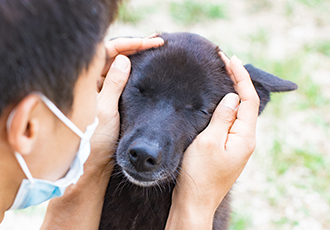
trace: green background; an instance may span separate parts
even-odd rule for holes
[[[243,173],[233,188],[233,206],[231,230],[251,229],[316,230],[330,229],[330,76],[330,0],[233,0],[229,1],[168,0],[128,0],[120,10],[119,19],[109,30],[109,37],[126,36],[147,36],[155,32],[167,32],[186,31],[200,34],[217,44],[229,56],[236,55],[245,63],[251,63],[282,78],[296,82],[300,86],[297,91],[289,93],[273,94],[272,100],[258,121],[256,150]],[[39,229],[47,204],[25,210],[8,212],[4,221],[0,226],[0,230]]]

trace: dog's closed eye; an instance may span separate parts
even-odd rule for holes
[[[145,230],[149,229],[156,230],[164,229],[171,203],[172,192],[176,183],[176,178],[181,172],[181,166],[183,154],[195,137],[207,127],[215,108],[226,94],[235,92],[233,83],[226,71],[225,64],[218,54],[219,48],[209,41],[197,35],[186,33],[161,34],[165,42],[164,46],[146,51],[130,56],[132,67],[130,78],[122,95],[120,104],[121,126],[121,138],[115,155],[116,163],[105,198],[100,229]],[[250,75],[260,98],[260,113],[270,99],[270,92],[292,91],[297,87],[294,83],[283,80],[249,65],[245,66]],[[215,215],[213,226],[214,230],[224,230],[228,228],[230,214],[229,199],[227,194]]]

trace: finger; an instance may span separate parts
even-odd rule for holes
[[[131,67],[129,58],[123,55],[118,55],[115,60],[110,69],[108,73],[98,97],[98,102],[100,107],[104,107],[109,108],[114,111],[118,111],[118,102],[121,94],[127,82],[129,76],[130,68]]]
[[[118,54],[129,55],[136,53],[136,52],[152,48],[155,48],[160,46],[164,44],[164,40],[160,37],[153,37],[151,38],[121,38],[110,41],[106,44],[106,46],[108,53],[109,57],[112,58],[118,55]]]
[[[241,99],[241,104],[238,113],[237,118],[242,122],[237,122],[235,126],[238,126],[237,131],[240,131],[240,125],[248,127],[247,129],[243,128],[241,130],[247,130],[244,132],[250,132],[250,135],[254,133],[255,127],[259,110],[259,98],[253,85],[249,74],[244,67],[241,60],[234,56],[229,60],[227,56],[223,52],[219,52],[221,58],[225,62],[227,71],[234,83],[235,90],[239,95]],[[246,133],[243,133],[240,135],[245,136]]]
[[[151,35],[145,38],[149,39],[159,37],[159,34],[157,33],[155,33]]]
[[[229,133],[228,138],[226,145],[226,149],[229,150],[233,150],[233,148],[238,148],[242,150],[244,149],[246,150],[240,152],[243,154],[245,153],[247,154],[251,154],[254,150],[256,143],[256,138],[255,131],[256,127],[252,127],[248,124],[247,123],[240,120],[236,119],[235,123],[232,126]]]
[[[255,147],[255,133],[259,107],[259,98],[252,83],[251,79],[247,71],[243,66],[241,61],[235,56],[230,59],[229,66],[232,72],[231,76],[235,84],[235,89],[239,95],[241,99],[241,103],[238,109],[237,115],[237,119],[231,128],[226,145],[226,150],[233,152],[238,152],[233,149],[241,148],[245,150],[239,152],[244,153],[242,157],[246,162],[253,152]]]
[[[106,77],[107,74],[109,70],[111,65],[112,65],[114,58],[110,58],[110,56],[109,56],[107,48],[106,49],[106,59],[105,64],[103,68],[101,76]]]
[[[235,120],[236,120],[237,108],[239,104],[239,99],[238,95],[233,93],[228,93],[222,100],[217,107],[214,112],[211,120],[210,123],[205,131],[206,132],[208,133],[208,136],[213,138],[216,142],[220,144],[224,147],[225,142],[226,142],[229,131]]]
[[[221,58],[224,62],[226,67],[226,69],[228,73],[231,77],[232,80],[234,81],[233,77],[231,76],[232,74],[232,72],[230,68],[230,61],[228,57],[221,51],[220,50],[219,54]]]
[[[147,38],[120,38],[107,42],[105,45],[107,51],[106,54],[106,63],[104,67],[102,72],[102,76],[106,76],[107,73],[115,57],[120,54],[125,55],[130,55],[136,53],[136,52],[158,47],[163,45],[164,44],[164,40],[160,37],[156,37],[157,33]]]
[[[253,85],[250,76],[242,64],[242,62],[235,56],[230,59],[230,68],[232,72],[232,77],[234,78],[234,82],[236,82],[234,86],[236,91],[239,95],[241,102],[240,106],[238,110],[237,118],[243,121],[251,126],[251,129],[255,129],[256,121],[258,116],[259,104],[259,98]]]

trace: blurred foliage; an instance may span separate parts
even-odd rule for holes
[[[226,9],[226,4],[213,4],[206,1],[190,0],[185,0],[182,2],[171,2],[169,7],[170,13],[172,17],[177,23],[185,25],[189,25],[210,20],[217,19],[223,19],[227,18]]]
[[[283,225],[284,226],[289,224],[291,226],[297,226],[299,223],[297,221],[291,220],[286,217],[283,217],[279,220],[273,221],[274,224],[281,229]]]
[[[121,22],[132,24],[134,25],[140,22],[147,17],[147,16],[151,11],[152,13],[153,7],[151,6],[145,6],[136,8],[134,7],[133,6],[131,1],[125,0],[127,1],[123,1],[119,8],[118,15],[118,20],[123,21]]]
[[[326,89],[320,82],[315,80],[315,70],[321,69],[328,71],[330,67],[318,61],[321,59],[330,61],[330,43],[329,36],[325,36],[324,40],[310,39],[305,45],[303,41],[294,52],[287,52],[283,58],[277,58],[269,54],[269,52],[274,33],[274,28],[259,24],[254,25],[251,19],[251,23],[246,25],[249,29],[241,35],[246,43],[241,46],[231,41],[224,43],[220,36],[214,39],[217,44],[222,44],[227,54],[235,54],[245,61],[252,63],[257,67],[280,77],[297,83],[299,87],[295,93],[275,93],[271,95],[271,101],[264,112],[264,116],[272,121],[267,132],[274,135],[270,141],[269,152],[266,153],[269,161],[265,176],[268,190],[261,199],[266,202],[270,210],[277,213],[277,217],[271,220],[269,224],[275,229],[292,229],[301,227],[300,219],[288,218],[285,213],[285,209],[290,204],[284,204],[292,195],[292,190],[301,192],[300,197],[316,192],[321,196],[320,200],[327,202],[330,207],[330,161],[325,150],[313,142],[305,143],[298,147],[293,143],[288,143],[286,138],[292,130],[283,130],[279,124],[287,119],[288,111],[291,115],[296,113],[303,114],[304,122],[323,132],[315,135],[329,135],[330,129],[330,120],[325,112],[330,103],[330,98],[323,93]],[[252,18],[256,14],[268,12],[273,18],[280,17],[285,18],[288,32],[298,26],[305,26],[300,24],[299,18],[311,17],[310,22],[315,25],[315,30],[325,27],[329,27],[329,17],[326,12],[330,10],[330,0],[288,0],[281,3],[269,0],[247,0],[245,4],[245,14]],[[192,0],[171,0],[164,5],[178,30],[189,30],[189,26],[219,19],[227,19],[216,24],[222,26],[227,30],[233,29],[223,25],[235,22],[235,18],[229,15],[230,10],[235,9],[235,4]],[[239,208],[234,208],[231,217],[230,230],[256,229],[252,220],[259,219]],[[308,205],[303,202],[302,207],[295,211],[304,217],[317,217],[317,214],[310,211]],[[301,124],[301,132],[304,133],[304,124]],[[326,226],[330,226],[330,222],[323,222]],[[215,28],[210,26],[210,30]],[[262,173],[256,169],[257,173]],[[259,192],[258,196],[264,192]]]
[[[125,23],[138,23],[142,18],[141,14],[135,11],[129,3],[126,2],[128,1],[124,1],[119,8],[118,15],[118,20],[119,20]]]
[[[278,138],[273,141],[273,146],[271,154],[273,158],[273,166],[276,171],[278,175],[282,175],[287,172],[288,169],[292,167],[303,167],[309,170],[310,176],[318,176],[327,180],[328,182],[330,179],[330,169],[326,166],[330,164],[329,160],[325,158],[325,156],[320,153],[317,153],[314,149],[302,148],[297,149],[288,151],[284,150],[283,145],[284,141]],[[326,178],[323,177],[327,174]]]
[[[329,4],[330,2],[329,0],[296,0],[296,1],[306,5],[310,7],[322,7],[326,4]]]
[[[263,12],[269,10],[271,10],[273,6],[273,2],[270,0],[248,0],[249,4],[248,5],[248,12],[251,13]]]
[[[302,53],[298,53],[286,59],[278,61],[271,60],[267,60],[266,68],[275,75],[285,79],[288,79],[295,82],[299,87],[297,91],[301,99],[295,105],[297,109],[303,110],[309,108],[326,106],[330,101],[326,99],[321,92],[322,91],[320,85],[313,80],[310,75],[313,73],[304,70],[304,66],[307,60],[305,59],[306,55],[303,51]],[[281,110],[281,105],[282,104],[278,103],[278,109]]]
[[[267,45],[269,41],[270,37],[270,33],[264,28],[259,28],[257,32],[249,35],[249,39],[251,43],[257,43],[261,45]]]
[[[317,52],[326,56],[330,58],[330,40],[324,40],[314,43],[306,44],[305,46],[305,50],[308,52]]]
[[[131,27],[144,28],[145,24],[152,25],[152,23],[146,23],[146,19],[165,11],[173,19],[166,23],[167,28],[185,31],[189,30],[191,25],[208,22],[212,20],[224,19],[209,27],[202,25],[195,30],[211,40],[212,30],[220,34],[215,36],[216,43],[222,45],[227,54],[235,54],[246,62],[252,62],[255,66],[282,78],[290,80],[298,84],[299,88],[295,93],[280,93],[272,94],[271,101],[262,116],[272,121],[265,134],[271,134],[267,148],[266,159],[256,155],[254,160],[262,160],[267,169],[263,171],[261,166],[252,170],[257,174],[265,174],[266,192],[259,190],[251,195],[257,200],[261,200],[271,207],[264,212],[275,212],[278,218],[267,224],[274,229],[299,229],[298,223],[303,218],[291,219],[286,216],[285,209],[291,202],[287,200],[291,198],[290,190],[299,191],[298,198],[303,200],[305,196],[316,192],[322,197],[322,201],[327,202],[330,208],[330,165],[329,152],[325,151],[329,144],[322,142],[322,148],[314,140],[303,143],[298,148],[293,142],[289,143],[286,138],[296,132],[282,127],[278,124],[286,121],[288,114],[294,117],[298,113],[297,117],[303,115],[303,119],[299,123],[302,135],[329,136],[330,130],[329,110],[330,100],[329,96],[324,94],[329,84],[323,84],[314,79],[314,72],[320,69],[328,74],[330,69],[330,51],[330,36],[319,32],[330,30],[330,0],[295,0],[275,1],[267,0],[221,1],[181,0],[157,1],[144,1],[140,4],[132,4],[140,1],[125,0],[120,8],[119,13],[119,20]],[[283,41],[291,39],[287,36],[292,29],[306,26],[299,20],[307,18],[317,33],[307,38],[306,44],[297,42],[297,48],[292,53],[285,51],[284,58],[279,59],[269,54],[270,41],[273,35],[282,36]],[[252,222],[260,217],[245,211],[239,207],[232,210],[230,230],[256,229]],[[250,20],[257,14],[263,18],[286,19],[285,23],[281,22],[287,31],[283,35],[273,34],[280,30],[272,28],[271,22],[265,26],[260,20]],[[222,39],[222,34],[239,30],[242,17],[246,19],[246,31],[238,31],[233,35],[242,37],[239,39]],[[309,210],[307,206],[302,205],[296,212],[301,212],[302,217],[311,217],[317,220],[318,215]],[[312,126],[321,133],[306,133],[305,126]],[[237,4],[244,8],[240,15],[236,14]],[[330,226],[330,220],[319,222],[326,227]],[[248,206],[254,207],[253,200]],[[258,183],[251,178],[251,183]],[[33,207],[30,212],[34,212]]]
[[[235,212],[232,212],[231,217],[229,230],[244,230],[248,227],[251,227],[252,223],[251,222],[250,216],[249,218],[246,214],[243,214],[237,211],[233,211]]]

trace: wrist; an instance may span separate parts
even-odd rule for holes
[[[169,216],[167,221],[166,230],[177,229],[188,230],[207,230],[212,229],[215,210],[212,205],[207,204],[198,202],[192,202],[187,199],[181,199],[182,197],[177,196],[174,191],[173,198]]]
[[[203,211],[194,207],[190,206],[180,207],[174,206],[172,204],[166,226],[166,230],[173,230],[177,229],[186,230],[208,230],[212,229],[214,213],[210,212],[208,211],[210,210]]]
[[[95,153],[92,149],[91,155],[94,154],[93,158],[88,158],[84,165],[84,173],[79,179],[77,183],[72,185],[67,188],[61,200],[67,200],[79,202],[79,200],[86,200],[86,197],[90,197],[92,199],[103,199],[111,174],[113,166],[112,161],[98,162],[101,159],[95,159]]]
[[[46,215],[41,229],[97,229],[99,223],[105,194],[111,171],[106,174],[104,170],[97,169],[96,167],[87,167],[84,171],[84,173],[76,184],[69,186],[62,197],[55,198],[51,200],[48,206]]]

